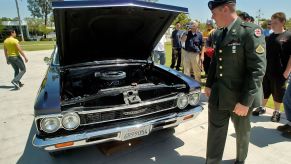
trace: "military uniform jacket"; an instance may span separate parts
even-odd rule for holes
[[[238,18],[232,27],[227,33],[224,39],[222,41],[222,30],[217,30],[214,35],[213,46],[215,50],[215,54],[211,63],[206,84],[206,87],[211,88],[211,94],[209,98],[209,107],[214,107],[223,110],[234,110],[235,105],[238,103],[252,108],[260,106],[263,98],[262,83],[266,68],[266,55],[265,48],[266,50],[265,38],[262,33],[262,29],[258,26],[254,24],[245,22]]]

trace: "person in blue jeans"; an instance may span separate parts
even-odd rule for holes
[[[291,139],[291,84],[290,86],[291,82],[290,76],[289,74],[289,79],[288,86],[283,98],[283,103],[285,112],[287,119],[289,122],[287,124],[280,126],[277,127],[277,131],[278,129],[281,133],[282,131],[282,136],[286,137],[287,138]]]

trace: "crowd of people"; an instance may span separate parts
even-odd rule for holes
[[[274,13],[270,19],[266,21],[267,27],[264,29],[254,23],[255,19],[246,12],[236,13],[236,0],[213,0],[208,4],[216,24],[211,20],[207,20],[205,30],[202,34],[199,29],[199,22],[193,21],[188,23],[186,32],[181,30],[182,24],[178,21],[171,36],[172,44],[172,57],[171,68],[176,68],[179,72],[181,65],[183,73],[189,76],[193,76],[198,82],[201,82],[201,72],[204,71],[207,77],[205,93],[209,98],[209,119],[207,153],[207,159],[206,163],[219,163],[222,157],[228,125],[229,118],[232,120],[237,134],[237,154],[236,163],[244,163],[247,155],[250,132],[250,115],[258,116],[266,112],[265,105],[272,94],[275,108],[270,120],[274,122],[279,122],[281,117],[280,108],[283,102],[288,123],[277,127],[278,131],[282,132],[282,136],[291,139],[291,85],[287,85],[291,69],[291,32],[285,29],[285,24],[287,20],[286,15],[281,12]]]

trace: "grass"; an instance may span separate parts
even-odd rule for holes
[[[171,55],[172,51],[171,45],[170,43],[166,43],[165,45],[166,55],[166,66],[168,66],[168,68],[171,64],[171,57],[172,59]],[[266,105],[269,109],[270,108],[274,109],[274,102],[272,97],[270,97]],[[204,89],[205,81],[207,79],[202,79],[202,89]],[[282,105],[280,109],[282,111],[284,110],[283,105]],[[203,72],[202,72],[202,78],[205,73]]]
[[[27,41],[25,42],[20,42],[20,44],[23,50],[26,51],[32,51],[45,50],[49,50],[54,48],[55,42],[56,41]],[[0,43],[0,49],[3,49],[3,43]]]

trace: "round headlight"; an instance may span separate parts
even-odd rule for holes
[[[177,105],[179,109],[184,109],[188,104],[188,96],[184,94],[179,94],[181,95],[178,95]]]
[[[42,130],[47,133],[52,133],[57,131],[60,127],[60,122],[58,118],[54,117],[49,117],[51,118],[46,118],[42,119],[40,125]]]
[[[200,99],[199,93],[192,93],[194,94],[190,94],[189,97],[189,104],[192,106],[194,106],[198,104],[199,103],[199,99]]]
[[[73,113],[68,113],[64,115],[62,119],[62,123],[63,127],[67,130],[73,130],[77,128],[78,128],[78,127],[80,124],[80,119],[78,115],[79,114]]]

